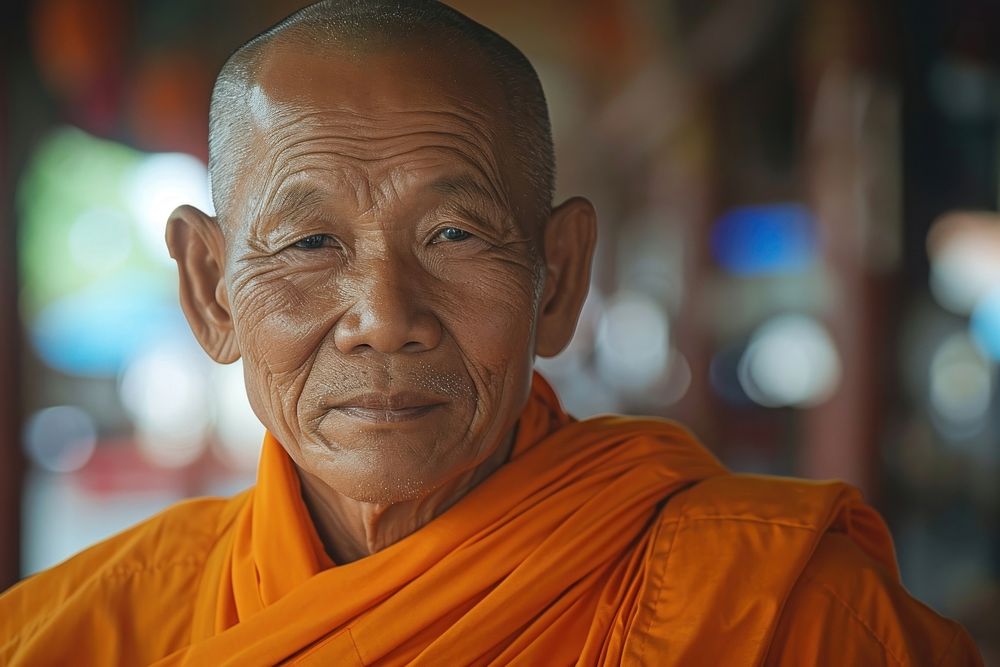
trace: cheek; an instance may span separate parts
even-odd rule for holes
[[[296,284],[287,278],[269,276],[246,280],[234,291],[231,302],[241,353],[244,359],[244,378],[250,405],[262,423],[288,447],[293,447],[298,438],[299,428],[296,418],[297,401],[311,370],[316,352],[334,319],[336,294],[323,286]]]
[[[533,282],[525,272],[491,274],[484,272],[466,283],[468,289],[455,291],[461,296],[450,300],[441,316],[445,325],[453,334],[468,364],[485,380],[492,376],[504,376],[531,366],[533,345],[536,300]]]
[[[534,341],[534,295],[528,285],[512,289],[509,280],[499,285],[486,286],[489,280],[481,280],[479,286],[484,287],[483,291],[466,299],[466,307],[455,312],[451,328],[476,388],[477,399],[471,424],[480,446],[499,442],[514,424],[527,398],[530,388]]]
[[[318,284],[315,279],[306,284],[286,278],[276,278],[250,284],[238,293],[233,305],[233,314],[237,325],[242,354],[253,366],[266,369],[271,374],[278,377],[300,371],[307,364],[338,317],[338,304],[342,303],[342,298],[334,285]]]

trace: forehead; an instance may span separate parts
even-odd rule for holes
[[[287,38],[278,37],[262,55],[255,82],[277,106],[309,108],[315,110],[344,110],[363,114],[387,110],[462,107],[481,112],[489,112],[494,123],[500,123],[505,102],[497,77],[482,57],[471,48],[463,48],[455,42],[434,46],[428,38],[381,46],[318,45],[312,46]]]
[[[510,144],[502,90],[478,58],[423,47],[354,51],[346,49],[305,49],[298,45],[278,42],[263,55],[255,80],[245,93],[250,118],[249,159],[240,171],[237,199],[254,211],[290,182],[307,173],[326,172],[328,181],[345,180],[344,166],[350,166],[351,178],[362,172],[367,179],[390,179],[395,186],[430,178],[442,178],[442,172],[459,170],[478,174],[494,193],[505,189],[505,162]]]

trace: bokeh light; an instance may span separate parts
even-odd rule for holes
[[[766,407],[808,407],[822,402],[836,390],[841,374],[841,363],[833,340],[823,325],[811,317],[797,314],[779,315],[766,322],[754,333],[739,362],[738,373],[743,391],[755,402]]]
[[[937,301],[946,309],[960,315],[970,315],[980,300],[1000,286],[1000,221],[994,214],[971,212],[953,212],[942,216],[935,222],[928,235],[928,252],[931,264],[930,287]]]
[[[127,260],[132,249],[131,235],[132,231],[128,218],[119,211],[109,208],[98,207],[83,211],[71,224],[68,238],[71,256],[75,264],[84,270],[95,274],[114,270]]]
[[[972,312],[979,300],[1000,284],[1000,259],[996,251],[972,237],[952,242],[932,259],[930,282],[932,292],[940,304],[952,312],[962,315],[967,315]]]
[[[685,356],[678,350],[672,349],[669,354],[669,367],[665,381],[653,397],[653,402],[657,408],[662,409],[675,404],[684,398],[691,386],[693,377],[690,365]]]
[[[169,265],[172,261],[164,243],[165,229],[169,214],[180,204],[191,204],[210,214],[214,215],[209,190],[208,173],[204,164],[194,156],[178,153],[149,154],[142,159],[126,183],[126,197],[132,212],[139,224],[140,237],[151,256]]]
[[[814,217],[803,205],[787,204],[748,206],[732,209],[719,219],[712,232],[711,241],[713,256],[721,266],[732,273],[742,275],[783,274],[803,271],[814,261],[817,251],[817,236]]]
[[[737,406],[745,406],[753,403],[744,390],[740,378],[739,368],[746,349],[746,341],[741,341],[721,346],[711,360],[709,367],[709,381],[712,388],[719,397],[729,404]]]
[[[177,302],[175,273],[165,249],[163,231],[171,206],[184,201],[208,207],[207,172],[196,158],[179,154],[146,154],[114,142],[96,138],[76,129],[58,127],[43,140],[27,168],[17,193],[22,222],[19,243],[23,289],[21,301],[32,343],[44,363],[68,375],[113,377],[154,338],[189,335]]]
[[[256,467],[264,432],[264,428],[250,406],[245,389],[242,360],[226,365],[216,365],[211,369],[212,396],[215,406],[215,417],[214,421],[216,452],[225,463],[238,470],[253,471]]]
[[[954,333],[943,340],[933,355],[929,365],[929,400],[935,425],[944,437],[954,440],[967,439],[979,433],[983,428],[988,415],[994,389],[993,370],[966,333]]]
[[[79,407],[64,405],[42,409],[29,417],[24,428],[24,445],[25,451],[32,462],[44,470],[57,473],[68,473],[81,469],[93,456],[97,440],[97,430],[93,418]]]
[[[638,292],[621,292],[609,298],[598,326],[596,345],[596,366],[599,376],[610,385],[621,389],[634,391],[646,389],[662,378],[668,367],[670,344],[668,319],[661,305],[654,300]]]
[[[185,322],[177,306],[168,299],[170,295],[142,274],[126,275],[119,279],[96,284],[51,303],[32,321],[30,328],[32,342],[41,359],[51,367],[71,375],[114,377],[128,361],[143,350],[152,340],[173,334],[187,334]]]
[[[986,356],[994,361],[1000,361],[1000,288],[997,288],[979,300],[974,309],[970,321],[970,329],[974,340],[978,347]]]
[[[122,185],[139,163],[142,154],[123,145],[93,137],[77,129],[62,127],[51,131],[39,145],[26,169],[17,189],[17,200],[20,223],[18,239],[22,290],[20,304],[28,320],[52,302],[77,292],[122,270],[149,273],[151,278],[156,277],[145,255],[131,251],[135,223],[122,194]],[[170,275],[162,271],[158,276],[165,285],[172,282]],[[130,231],[122,230],[122,223],[126,220]]]
[[[199,350],[170,340],[153,345],[131,362],[122,375],[119,387],[121,401],[133,418],[138,434],[138,441],[141,451],[152,462],[163,467],[179,467],[187,465],[199,458],[204,450],[211,412],[207,360]]]

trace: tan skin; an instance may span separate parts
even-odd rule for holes
[[[479,58],[466,52],[409,58],[403,49],[367,54],[364,58],[320,56],[279,42],[268,53],[252,93],[254,126],[246,138],[252,155],[240,168],[221,223],[191,206],[178,207],[167,224],[167,243],[180,271],[182,307],[200,343],[215,360],[227,364],[243,357],[247,392],[255,413],[286,449],[300,474],[303,496],[327,550],[336,562],[350,562],[384,548],[433,520],[507,460],[520,411],[528,399],[534,355],[556,355],[570,340],[587,291],[596,233],[596,215],[590,202],[576,197],[555,208],[544,222],[531,209],[531,186],[514,165],[503,96]]]

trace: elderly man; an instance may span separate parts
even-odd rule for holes
[[[217,217],[183,206],[169,220],[166,240],[179,267],[182,307],[202,347],[221,364],[243,357],[250,403],[267,429],[256,487],[233,498],[185,502],[17,586],[0,599],[0,663],[9,664],[368,665],[564,664],[607,665],[976,665],[977,652],[963,630],[910,598],[900,584],[888,534],[879,518],[850,487],[731,475],[680,427],[660,420],[607,417],[579,422],[563,412],[551,388],[531,370],[534,357],[556,354],[569,342],[587,290],[595,235],[595,209],[583,198],[552,206],[553,156],[546,107],[536,74],[521,53],[497,35],[438,2],[331,0],[306,8],[237,50],[219,74],[212,101],[210,162]]]

